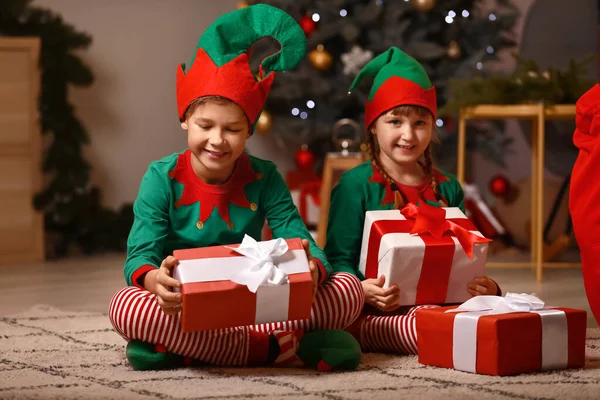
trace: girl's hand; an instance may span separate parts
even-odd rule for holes
[[[181,311],[182,302],[181,293],[175,293],[170,288],[180,288],[182,283],[172,278],[173,268],[180,263],[174,256],[169,256],[163,260],[159,269],[147,273],[144,279],[144,284],[145,288],[156,295],[160,307],[166,315],[175,315]]]
[[[385,312],[393,311],[400,307],[399,300],[400,291],[398,287],[394,285],[387,289],[382,289],[385,282],[385,276],[381,275],[378,279],[367,279],[361,282],[362,284],[365,295],[365,303],[369,304]]]
[[[317,266],[310,252],[309,247],[309,242],[307,239],[303,239],[302,244],[306,253],[309,263],[309,267],[311,275],[313,286],[312,285],[313,302],[316,295],[319,279],[319,271]]]
[[[475,280],[468,284],[468,289],[469,293],[473,296],[484,295],[497,295],[498,291],[498,286],[495,281],[490,278],[485,276],[475,278]]]

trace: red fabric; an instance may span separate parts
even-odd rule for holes
[[[234,171],[232,175],[227,182],[221,185],[211,185],[204,182],[197,176],[193,169],[191,162],[191,151],[189,150],[179,155],[175,168],[169,172],[169,177],[184,185],[183,192],[181,198],[177,200],[179,205],[188,205],[198,202],[200,209],[200,221],[205,222],[210,216],[216,206],[222,219],[228,223],[230,222],[228,205],[231,203],[241,207],[249,208],[251,205],[245,194],[244,186],[258,179],[258,175],[253,172],[248,154],[244,153],[238,158]]]
[[[185,112],[190,103],[197,98],[210,95],[221,96],[231,100],[242,108],[249,120],[250,124],[254,124],[263,107],[276,73],[272,72],[264,79],[257,81],[249,67],[248,55],[243,53],[222,66],[217,66],[202,48],[198,48],[192,67],[185,73],[182,66],[178,66],[176,82],[178,113],[180,120],[184,117]]]
[[[505,314],[483,316],[477,321],[477,349],[476,372],[482,374],[504,376],[539,371],[541,367],[542,322],[539,313],[511,313]],[[416,325],[419,349],[418,356],[421,364],[453,368],[453,330],[456,313],[444,313],[455,306],[445,307],[423,309],[416,311]],[[565,312],[567,316],[569,356],[567,368],[576,368],[583,367],[585,360],[586,311],[564,308],[556,308]]]
[[[326,280],[328,276],[327,271],[323,263],[319,259],[315,258],[313,259],[318,268],[319,273],[318,280],[318,285],[320,285]]]
[[[417,203],[419,200],[424,199],[428,201],[436,202],[435,195],[432,188],[429,176],[425,176],[420,184],[416,186],[405,185],[395,182],[400,191],[408,203]],[[382,184],[385,188],[385,194],[381,205],[389,204],[393,204],[395,200],[394,193],[389,184],[377,168],[373,162],[372,164],[373,174],[370,181]],[[435,178],[438,184],[450,179],[436,169],[434,169]]]
[[[600,240],[598,235],[600,224],[600,85],[596,84],[578,100],[576,107],[576,128],[573,138],[574,144],[580,150],[572,172],[570,187],[569,208],[572,218],[574,231],[581,253],[583,277],[588,300],[596,321],[600,322]]]
[[[367,131],[376,118],[385,112],[399,105],[415,105],[423,107],[429,110],[433,115],[435,120],[437,113],[437,109],[436,92],[434,86],[426,90],[419,85],[407,79],[396,76],[392,76],[385,81],[377,91],[372,101],[367,101],[365,111],[365,126]]]
[[[143,282],[139,282],[140,278],[146,273],[152,270],[154,270],[158,268],[152,265],[144,265],[140,267],[132,274],[132,281],[133,285],[142,289],[145,289],[143,285]]]

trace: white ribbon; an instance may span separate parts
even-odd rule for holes
[[[288,275],[274,264],[273,257],[283,256],[288,250],[288,246],[284,239],[280,239],[262,242],[258,242],[246,234],[243,240],[239,247],[226,247],[254,261],[249,267],[245,268],[231,277],[231,281],[242,285],[246,285],[252,293],[256,293],[259,287],[264,284],[271,285],[282,285],[288,283]]]
[[[560,310],[544,308],[545,303],[534,294],[525,294],[507,293],[505,297],[495,296],[476,296],[457,307],[445,312],[461,312],[455,317],[453,329],[453,363],[455,369],[475,373],[477,357],[477,326],[480,316],[521,312],[534,312],[540,315],[542,323],[542,369],[546,370],[566,367],[568,363],[568,328],[566,314]]]

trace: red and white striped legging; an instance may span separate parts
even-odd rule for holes
[[[365,306],[364,310],[357,320],[347,330],[354,335],[360,344],[363,352],[373,352],[403,354],[418,354],[416,323],[416,317],[415,312],[420,309],[424,308],[439,307],[436,305],[421,305],[408,308],[403,307],[392,313],[387,313],[379,312],[371,306]]]
[[[208,363],[218,365],[243,366],[253,362],[252,351],[258,347],[257,341],[264,340],[265,334],[277,330],[293,331],[299,329],[306,331],[322,329],[345,329],[360,315],[364,302],[364,295],[361,283],[355,276],[347,273],[335,273],[330,276],[326,282],[319,286],[312,309],[311,316],[308,320],[293,321],[188,333],[181,332],[180,315],[168,316],[163,313],[155,296],[148,291],[137,287],[127,287],[119,291],[114,295],[109,307],[109,317],[116,331],[126,340],[138,339],[145,342],[163,345],[168,351]]]

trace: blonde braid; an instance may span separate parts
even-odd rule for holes
[[[367,135],[367,146],[369,154],[375,165],[378,171],[379,171],[390,186],[390,187],[394,192],[394,209],[399,209],[403,207],[405,202],[400,191],[395,183],[388,174],[382,164],[379,158],[379,151],[378,146],[376,142],[375,135],[369,132]]]
[[[428,145],[423,155],[424,157],[424,161],[421,165],[426,175],[429,175],[430,183],[436,199],[441,207],[448,207],[448,203],[441,194],[438,189],[438,184],[435,175],[432,158],[431,145]]]

